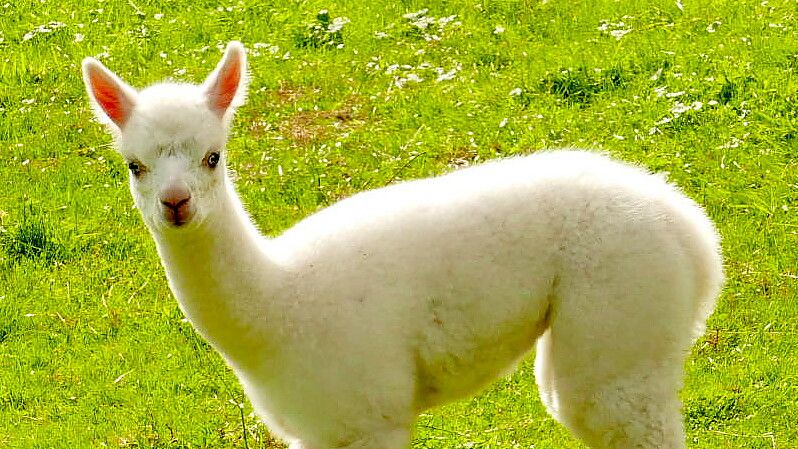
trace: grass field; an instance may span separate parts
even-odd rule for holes
[[[707,209],[722,233],[729,283],[688,365],[683,399],[690,448],[798,448],[798,217],[798,47],[798,3],[784,0],[694,1],[441,0],[431,1],[346,0],[269,2],[10,0],[0,10],[0,448],[279,448],[257,421],[232,374],[184,320],[169,291],[153,245],[127,191],[127,171],[102,128],[93,121],[80,76],[80,59],[95,55],[126,80],[139,87],[167,77],[198,82],[214,67],[227,40],[239,39],[249,48],[252,79],[248,104],[240,109],[228,148],[239,189],[260,228],[273,235],[321,207],[360,190],[441,172],[491,158],[563,146],[597,148],[664,173]],[[583,448],[544,412],[535,391],[530,362],[479,396],[424,414],[417,423],[415,448]]]

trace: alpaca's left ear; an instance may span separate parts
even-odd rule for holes
[[[209,106],[220,118],[224,118],[227,114],[242,104],[246,95],[247,74],[246,69],[246,51],[241,43],[234,41],[229,43],[222,59],[203,84],[207,100]]]

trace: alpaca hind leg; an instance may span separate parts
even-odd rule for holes
[[[678,396],[678,382],[669,382],[661,378],[655,367],[643,367],[596,383],[590,383],[580,379],[566,380],[560,387],[560,416],[566,426],[591,447],[599,449],[685,449],[685,438]]]
[[[605,278],[619,280],[601,285],[584,285],[578,280],[562,283],[555,302],[550,327],[537,343],[535,372],[541,398],[552,415],[591,447],[597,449],[682,449],[686,446],[678,393],[682,385],[683,366],[691,344],[695,313],[691,307],[694,288],[677,266],[666,267],[653,265],[656,272],[648,277],[629,278],[619,274]],[[661,283],[654,286],[652,278]]]
[[[362,435],[353,440],[344,442],[344,441],[333,444],[313,444],[306,442],[297,440],[293,441],[289,444],[289,449],[407,449],[410,445],[410,437],[411,433],[409,429],[392,429],[383,431],[374,432],[367,435]]]
[[[643,362],[617,372],[577,372],[558,370],[557,354],[552,352],[551,335],[547,333],[539,340],[536,356],[536,378],[542,400],[551,414],[574,434],[594,449],[685,449],[685,438],[678,394],[681,384],[681,364],[665,366],[659,363]]]
[[[411,434],[410,429],[390,429],[363,437],[345,446],[342,446],[341,449],[406,449],[410,446]]]

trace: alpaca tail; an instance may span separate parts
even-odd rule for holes
[[[691,201],[691,206],[688,210],[690,216],[688,222],[691,226],[686,235],[685,246],[693,257],[694,262],[693,266],[696,282],[696,287],[694,308],[695,312],[693,337],[694,341],[704,334],[707,320],[713,312],[725,280],[719,235],[714,225],[707,217],[702,208]]]

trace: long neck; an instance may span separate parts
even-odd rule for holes
[[[171,287],[183,311],[199,333],[229,360],[238,362],[256,349],[262,351],[268,330],[274,290],[279,289],[280,270],[266,254],[264,239],[250,222],[230,182],[226,181],[225,191],[217,203],[217,208],[196,228],[153,233]]]

